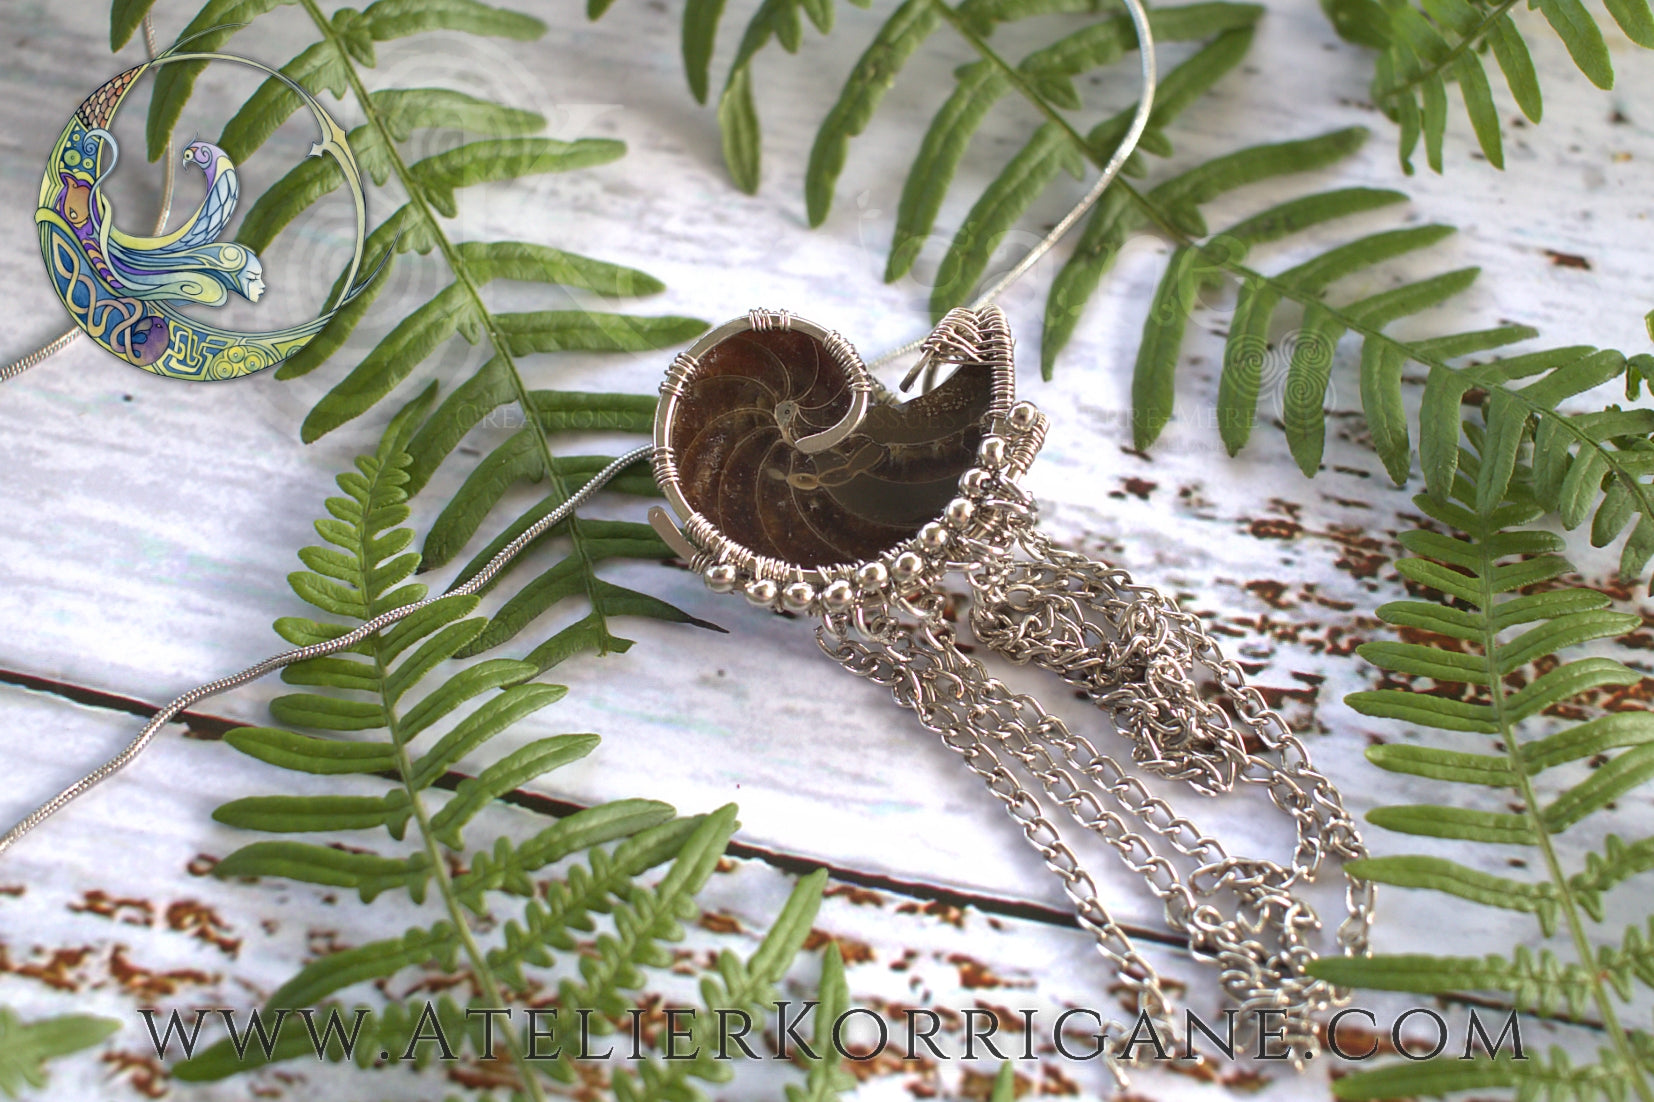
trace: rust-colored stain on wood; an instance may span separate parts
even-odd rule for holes
[[[818,928],[812,928],[805,940],[802,948],[804,952],[811,952],[821,948],[829,943],[837,944],[843,961],[846,965],[872,962],[877,958],[872,946],[866,942],[840,935],[831,934]]]
[[[215,947],[232,959],[238,957],[242,942],[241,938],[231,936],[231,925],[209,906],[196,900],[184,899],[168,905],[164,917],[168,929],[188,935]]]
[[[968,989],[1006,988],[1031,988],[1035,984],[1030,980],[1011,980],[996,974],[990,965],[965,954],[955,953],[947,956],[946,961],[958,969],[961,986]]]
[[[1545,248],[1544,253],[1554,266],[1589,271],[1593,269],[1589,260],[1582,255]]]
[[[78,992],[89,979],[78,971],[94,951],[91,946],[52,949],[43,961],[14,964],[10,962],[5,946],[0,943],[0,974],[7,973],[37,980],[55,991]],[[37,948],[36,953],[44,951]]]
[[[962,930],[964,923],[965,912],[963,907],[937,900],[922,902],[914,901],[902,904],[896,908],[895,913],[900,915],[919,914],[939,919]]]
[[[670,951],[672,962],[669,971],[674,975],[689,977],[697,975],[700,970],[698,955],[693,949],[683,948],[674,948]],[[585,942],[582,955],[596,959],[597,955],[595,948],[591,942]]]
[[[384,980],[375,984],[390,997],[404,1000],[417,996],[424,998],[433,997],[463,989],[457,997],[460,1002],[465,1002],[466,998],[481,996],[481,986],[470,971],[446,972],[432,969],[426,972],[419,979],[398,995],[392,996],[388,985]]]
[[[852,905],[865,906],[883,906],[886,898],[877,891],[850,884],[831,884],[823,892],[824,898],[843,898]]]
[[[186,866],[186,871],[192,876],[200,877],[210,875],[221,859],[216,856],[205,854],[197,854]]]
[[[1079,1082],[1065,1075],[1060,1065],[1043,1060],[1040,1065],[1041,1079],[1039,1093],[1043,1095],[1062,1096],[1072,1096],[1080,1094],[1081,1088]]]
[[[170,1087],[170,1075],[162,1064],[151,1054],[119,1050],[104,1052],[101,1059],[113,1067],[112,1075],[116,1077],[124,1076],[133,1089],[148,1098],[157,1099],[166,1095]]]
[[[1303,527],[1295,521],[1283,518],[1272,517],[1255,519],[1249,522],[1247,530],[1254,538],[1289,540],[1295,539],[1303,533]]]
[[[935,1059],[920,1055],[910,1061],[897,1046],[891,1045],[880,1050],[868,1060],[853,1059],[843,1061],[840,1066],[860,1083],[884,1076],[907,1074],[920,1076],[918,1084],[909,1084],[909,1092],[920,1098],[938,1097],[935,1093],[921,1093],[913,1088],[920,1084],[927,1086],[934,1092],[938,1077]],[[857,1051],[854,1042],[847,1040],[844,1047],[851,1052]]]
[[[696,923],[702,928],[716,934],[727,935],[739,934],[744,932],[744,927],[738,919],[725,913],[719,912],[703,912]]]
[[[154,924],[155,906],[147,900],[135,898],[117,898],[97,889],[84,892],[80,902],[67,904],[69,912],[95,915],[123,924],[149,927]]]
[[[444,1074],[448,1080],[460,1086],[475,1090],[497,1090],[508,1091],[519,1087],[521,1083],[514,1068],[509,1061],[497,1057],[491,1060],[469,1058],[446,1066]]]
[[[1374,579],[1390,559],[1386,542],[1368,535],[1360,527],[1332,525],[1328,529],[1327,536],[1339,546],[1341,555],[1333,564],[1358,580]]]
[[[1295,607],[1297,602],[1286,597],[1287,585],[1283,582],[1276,580],[1254,580],[1245,584],[1244,588],[1258,597],[1272,608],[1283,610]]]
[[[577,1102],[607,1102],[612,1097],[610,1089],[610,1073],[603,1061],[577,1061],[573,1062],[578,1083],[569,1095]]]
[[[1017,1011],[1007,1006],[991,1003],[979,998],[972,1001],[976,1009],[986,1010],[993,1015],[1000,1031],[1009,1034],[1019,1034],[1024,1032],[1025,1021]]]
[[[1272,1078],[1255,1069],[1243,1067],[1235,1067],[1221,1075],[1219,1081],[1227,1090],[1234,1093],[1251,1094],[1260,1092],[1270,1085]]]
[[[960,1086],[960,1097],[971,1102],[985,1102],[992,1097],[996,1073],[980,1072],[967,1068],[962,1070]],[[1032,1092],[1035,1086],[1032,1080],[1022,1075],[1013,1075],[1013,1097],[1020,1098]]]
[[[880,1013],[894,1025],[904,1028],[910,1014],[925,1012],[934,1014],[941,1023],[941,1033],[962,1032],[965,1022],[963,1015],[953,1008],[942,1006],[930,1007],[872,997],[866,1000],[866,1005]]]
[[[1279,711],[1288,701],[1299,701],[1313,706],[1318,696],[1318,689],[1313,687],[1304,689],[1258,685],[1257,689],[1271,709]]]
[[[1157,482],[1132,476],[1121,479],[1121,489],[1109,493],[1109,498],[1123,499],[1128,495],[1136,497],[1144,502],[1148,501],[1151,493],[1159,487]]]
[[[162,971],[150,970],[134,963],[128,957],[128,947],[117,943],[111,951],[109,961],[109,974],[125,992],[144,1001],[153,1002],[176,994],[179,989],[188,986],[207,986],[216,984],[221,980],[218,975],[193,969]]]

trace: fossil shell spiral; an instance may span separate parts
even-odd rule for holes
[[[726,536],[756,553],[807,569],[866,561],[913,537],[925,523],[935,519],[957,491],[959,476],[972,464],[993,390],[987,368],[963,365],[938,387],[906,404],[876,400],[853,431],[837,445],[811,455],[799,451],[796,442],[840,423],[852,409],[852,387],[846,369],[814,335],[794,329],[747,330],[726,338],[703,353],[678,402],[669,437],[685,500]]]

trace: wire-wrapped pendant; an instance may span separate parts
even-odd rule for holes
[[[1055,826],[1061,812],[1118,854],[1162,903],[1167,924],[1222,970],[1222,986],[1253,1028],[1275,1030],[1298,1062],[1318,1049],[1314,1016],[1346,995],[1307,973],[1316,953],[1304,936],[1320,923],[1299,890],[1333,861],[1360,858],[1365,848],[1336,790],[1311,764],[1303,747],[1191,614],[1121,570],[1053,546],[1037,527],[1037,506],[1020,484],[1045,438],[1047,419],[1029,403],[1015,401],[1012,341],[1000,310],[952,311],[923,343],[910,380],[943,364],[955,369],[939,386],[904,404],[877,385],[843,337],[783,311],[754,311],[713,331],[671,364],[654,425],[656,478],[671,507],[650,512],[654,526],[717,592],[741,591],[754,605],[818,616],[822,649],[852,672],[885,686],[979,776],[1062,883],[1079,922],[1136,997],[1138,1017],[1164,1037],[1178,1033],[1158,974],[1103,905],[1092,878]],[[971,590],[970,624],[977,639],[1012,661],[1049,668],[1112,715],[1139,768],[1212,795],[1255,784],[1294,821],[1297,842],[1288,863],[1232,855],[1031,697],[1012,693],[959,647],[944,612],[943,580],[961,574]],[[1344,954],[1366,953],[1372,887],[1346,875],[1346,914],[1333,939]]]

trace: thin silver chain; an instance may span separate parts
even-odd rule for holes
[[[76,341],[83,331],[75,325],[33,352],[0,368],[0,383],[7,382],[55,355]],[[170,216],[176,181],[176,165],[174,161],[172,140],[169,135],[163,156],[164,178],[162,202],[153,233],[158,236],[163,233]],[[142,30],[148,56],[153,61],[158,54],[153,23],[147,14],[142,21]]]
[[[191,689],[161,709],[120,753],[77,781],[0,836],[0,854],[69,803],[132,763],[164,725],[193,704],[254,680],[293,663],[345,651],[406,616],[447,597],[473,595],[481,590],[528,545],[566,518],[624,469],[651,456],[654,445],[643,445],[614,460],[547,515],[541,518],[490,559],[474,577],[444,593],[388,611],[339,637],[275,655],[237,673]]]
[[[1317,953],[1305,936],[1321,923],[1296,890],[1316,877],[1328,857],[1347,861],[1365,856],[1364,845],[1337,791],[1235,663],[1226,659],[1199,619],[1121,570],[1054,546],[1036,527],[1032,500],[1009,480],[996,481],[984,506],[995,519],[949,554],[971,588],[970,626],[976,638],[1015,663],[1032,663],[1057,673],[1112,716],[1140,768],[1211,794],[1258,785],[1295,824],[1296,841],[1290,865],[1231,854],[1031,697],[1013,693],[960,650],[943,615],[945,599],[938,588],[825,615],[817,634],[822,648],[850,671],[886,687],[983,780],[1061,881],[1079,919],[1162,1037],[1178,1037],[1160,979],[1102,905],[1094,881],[1043,810],[1041,799],[1011,771],[1012,761],[1037,781],[1044,798],[1116,851],[1164,905],[1166,923],[1220,969],[1222,986],[1242,1014],[1242,1028],[1261,1024],[1261,1011],[1276,1012],[1284,1043],[1299,1061],[1318,1048],[1314,1017],[1349,994],[1307,974]],[[1372,886],[1345,874],[1345,916],[1333,937],[1340,952],[1365,954],[1372,918]]]

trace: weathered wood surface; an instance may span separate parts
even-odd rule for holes
[[[606,738],[594,756],[547,779],[546,793],[576,803],[649,795],[691,812],[739,802],[745,854],[709,891],[708,906],[752,932],[780,902],[793,861],[827,863],[840,877],[817,925],[847,946],[856,1005],[1105,1006],[1112,977],[1066,922],[1061,891],[976,781],[876,688],[850,679],[820,655],[808,628],[711,595],[679,569],[623,565],[613,575],[729,628],[727,636],[641,622],[622,625],[639,644],[626,655],[576,659],[554,672],[572,691],[507,738],[592,729]],[[270,619],[302,610],[284,582],[336,473],[379,432],[378,414],[305,447],[296,438],[302,412],[437,274],[408,265],[345,354],[313,377],[194,387],[158,381],[79,345],[0,392],[8,471],[0,487],[0,671],[2,820],[9,822],[130,738],[142,709],[276,650]],[[876,19],[847,6],[829,42],[809,32],[804,65],[771,50],[757,65],[767,157],[762,195],[743,198],[724,179],[714,120],[684,90],[674,11],[625,1],[594,27],[571,4],[537,5],[554,28],[534,44],[424,37],[380,47],[383,80],[454,86],[544,111],[556,136],[619,136],[629,156],[602,169],[477,192],[463,198],[458,236],[538,240],[649,270],[670,289],[634,309],[722,320],[755,305],[784,306],[841,330],[871,354],[921,333],[927,286],[878,280],[906,162],[964,49],[939,34],[853,150],[827,225],[805,228],[800,177],[815,126]],[[1122,255],[1049,385],[1037,377],[1037,332],[1049,262],[1004,301],[1022,347],[1022,390],[1053,415],[1053,432],[1030,480],[1051,531],[1171,591],[1210,619],[1308,741],[1355,811],[1417,799],[1406,783],[1363,762],[1369,739],[1402,737],[1340,703],[1377,676],[1351,653],[1377,626],[1369,610],[1403,592],[1390,561],[1416,514],[1365,446],[1349,348],[1336,365],[1326,470],[1305,481],[1267,422],[1239,460],[1224,457],[1211,415],[1226,301],[1200,308],[1179,378],[1177,417],[1150,456],[1130,450],[1129,373],[1143,314],[1166,250],[1146,236]],[[1273,7],[1248,61],[1174,127],[1180,164],[1255,141],[1367,124],[1375,135],[1361,155],[1302,184],[1401,186],[1416,197],[1404,218],[1458,224],[1450,242],[1374,277],[1371,286],[1474,263],[1486,271],[1474,290],[1413,326],[1469,328],[1514,318],[1540,326],[1546,340],[1643,349],[1654,276],[1649,257],[1654,65],[1612,34],[1619,89],[1594,90],[1531,12],[1547,112],[1542,127],[1508,130],[1508,173],[1483,164],[1455,106],[1444,177],[1401,178],[1390,125],[1365,104],[1368,57],[1336,39],[1314,3]],[[29,1016],[86,1009],[125,1021],[115,1058],[62,1064],[49,1098],[124,1098],[166,1091],[134,1011],[137,1006],[251,1005],[321,945],[382,937],[412,915],[287,885],[222,884],[197,872],[243,840],[208,819],[216,803],[292,782],[178,726],[127,773],[66,812],[0,863],[0,1002]],[[18,355],[60,331],[28,217],[44,149],[85,91],[142,50],[107,56],[103,2],[16,5],[0,48],[0,210],[0,288],[13,316],[0,355]],[[1481,953],[1537,938],[1531,922],[1390,892],[1381,900],[1377,946]],[[543,356],[525,361],[538,384],[652,392],[669,356]],[[867,1068],[867,1098],[980,1092],[986,1062]],[[989,121],[940,220],[950,231],[1030,119],[1010,106]],[[1178,803],[1237,848],[1282,853],[1280,826],[1252,805]],[[272,300],[337,260],[318,221],[271,251]],[[1093,855],[1108,904],[1136,930],[1161,930],[1149,896],[1105,854]],[[280,62],[307,40],[303,16],[284,11],[230,48]],[[211,135],[251,85],[210,70],[185,125]],[[1229,1085],[1287,1099],[1325,1096],[1325,1064],[1306,1073],[1237,1071]],[[1107,1093],[1101,1068],[1052,1059],[1018,1069],[1050,1093]],[[1101,732],[1107,722],[1048,678],[1008,671],[1078,728]],[[210,716],[257,723],[283,687],[274,678],[211,702]],[[293,124],[246,168],[254,191],[304,149],[303,129]],[[1654,811],[1645,792],[1569,843],[1594,846],[1605,829],[1646,832]],[[1155,946],[1196,1007],[1212,1009],[1212,971]],[[260,1078],[273,1097],[330,1096],[348,1080],[309,1066],[300,1082]],[[132,158],[122,171],[123,212],[150,210],[159,181]],[[1223,1089],[1156,1072],[1136,1085],[1151,1097],[1211,1097]],[[512,310],[558,305],[544,287],[495,286],[491,299]],[[1266,184],[1215,205],[1213,225],[1279,198]],[[415,525],[427,526],[462,470],[453,466],[415,503]],[[415,379],[450,376],[478,354],[460,344],[427,362]],[[390,1075],[376,1097],[432,1097],[430,1084]],[[246,1085],[170,1088],[181,1099],[246,1098]],[[156,13],[165,40],[192,15],[188,5],[161,0]],[[741,1079],[728,1097],[774,1097],[780,1088],[761,1077]],[[1095,93],[1117,104],[1131,93],[1124,66]],[[1587,582],[1610,586],[1610,558],[1584,554]],[[484,451],[513,428],[484,425],[469,444]],[[1624,891],[1610,903],[1628,921],[1647,907]],[[137,150],[137,103],[123,119],[123,148]],[[1647,632],[1619,655],[1647,670]],[[601,514],[640,516],[636,502],[602,499]],[[731,52],[745,5],[730,18],[718,57]],[[1078,183],[1029,223],[1055,218]],[[1375,851],[1396,851],[1397,839],[1373,832]],[[1505,854],[1467,855],[1502,869]],[[1647,597],[1615,592],[1648,613]]]

